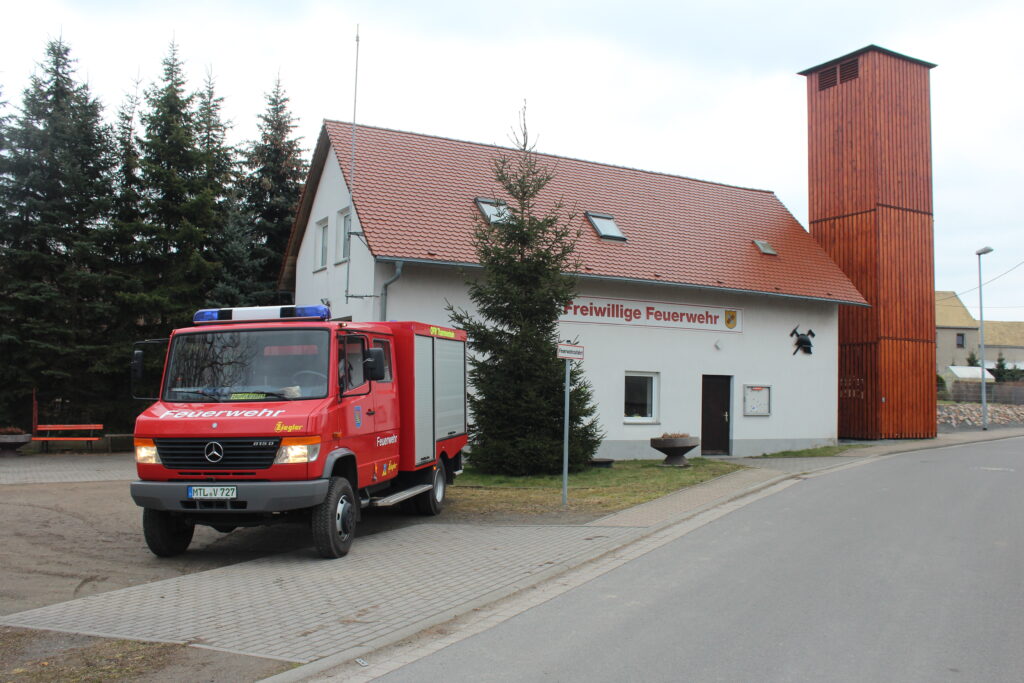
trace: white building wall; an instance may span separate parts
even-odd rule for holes
[[[314,198],[309,220],[297,255],[295,304],[300,305],[315,304],[327,300],[335,317],[351,316],[353,320],[374,320],[377,314],[374,284],[374,259],[362,237],[358,235],[349,237],[349,258],[344,257],[343,219],[347,211],[351,217],[351,233],[361,233],[359,218],[351,208],[351,198],[336,157],[329,153]],[[327,225],[326,261],[321,265],[321,225]]]
[[[836,304],[714,291],[580,280],[582,295],[740,309],[743,332],[720,332],[602,324],[562,323],[563,339],[574,339],[585,347],[584,369],[593,387],[600,422],[606,435],[598,456],[620,458],[660,458],[647,441],[668,431],[701,435],[702,375],[731,375],[730,441],[732,455],[748,455],[835,444],[837,432],[838,317]],[[471,308],[462,276],[456,268],[406,264],[402,276],[389,287],[387,319],[449,324],[444,300],[464,308]],[[627,424],[623,414],[625,373],[630,372],[658,373],[658,420],[647,424]],[[744,416],[743,385],[771,386],[771,414],[767,416]],[[815,331],[813,354],[794,353],[793,327]],[[378,264],[378,284],[393,275],[394,264]]]

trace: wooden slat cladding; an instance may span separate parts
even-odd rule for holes
[[[935,352],[934,343],[891,339],[882,339],[878,345],[879,375],[879,435],[874,438],[892,439],[933,438],[936,434],[936,407]],[[928,381],[919,381],[923,377]]]
[[[882,53],[868,52],[859,56],[859,76],[833,87],[818,91],[817,77],[808,79],[809,175],[811,220],[841,217],[882,204],[928,213],[932,212],[930,117],[927,67]]]
[[[935,348],[933,231],[928,73],[930,65],[883,51],[868,49],[857,54],[855,60],[840,60],[820,69],[834,71],[826,80],[838,83],[822,90],[814,72],[808,73],[809,166],[810,232],[871,304],[871,309],[841,307],[839,314],[839,436],[857,438],[929,438],[936,434],[934,362]]]

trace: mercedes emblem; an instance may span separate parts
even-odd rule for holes
[[[204,454],[206,459],[211,463],[218,463],[224,458],[224,447],[218,442],[209,442],[205,448]]]

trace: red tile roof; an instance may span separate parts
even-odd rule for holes
[[[560,200],[566,212],[573,212],[581,234],[576,250],[582,264],[581,275],[655,282],[865,304],[863,296],[772,193],[563,157],[539,154],[540,160],[555,176],[542,194],[541,211]],[[494,159],[516,151],[495,146],[359,125],[357,129],[354,205],[369,248],[377,259],[469,264],[476,262],[472,239],[477,197],[506,198],[493,179]],[[293,232],[282,274],[282,284],[294,286],[295,261],[324,160],[331,149],[350,183],[351,124],[326,120],[314,158],[311,173]],[[583,214],[587,211],[612,215],[627,241],[600,239]],[[752,240],[767,240],[779,255],[763,255]]]

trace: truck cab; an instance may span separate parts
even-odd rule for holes
[[[467,436],[466,409],[465,332],[417,322],[352,322],[331,320],[327,306],[204,309],[196,313],[192,327],[175,330],[169,340],[159,396],[135,421],[135,452],[139,480],[131,484],[131,496],[143,510],[143,528],[148,547],[158,556],[173,556],[187,549],[197,523],[227,532],[237,527],[287,522],[309,523],[318,552],[325,557],[341,557],[349,551],[363,509],[399,504],[427,516],[441,513],[447,485],[460,473]],[[133,378],[141,374],[143,349],[137,348],[133,358]]]

